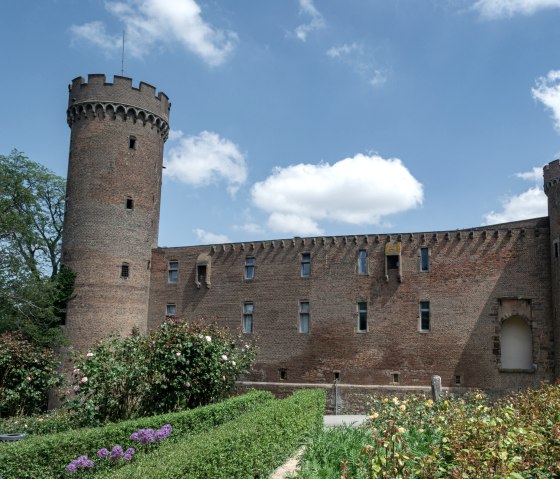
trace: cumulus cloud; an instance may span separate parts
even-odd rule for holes
[[[517,15],[532,15],[542,10],[554,8],[560,8],[560,0],[477,0],[473,6],[473,9],[477,10],[483,18],[490,19],[494,19],[511,17]]]
[[[233,195],[247,179],[247,166],[245,156],[234,143],[229,140],[220,137],[216,132],[203,131],[197,135],[185,137],[181,131],[174,131],[170,133],[171,145],[166,155],[166,164],[165,175],[193,186],[198,187],[225,182],[229,193]]]
[[[294,32],[295,36],[300,40],[305,42],[309,33],[325,27],[325,22],[322,14],[318,11],[313,2],[313,0],[299,0],[300,10],[300,14],[309,17],[309,22],[298,26]]]
[[[333,46],[326,51],[326,55],[332,59],[341,62],[356,74],[360,76],[372,86],[377,87],[384,84],[387,80],[387,76],[385,72],[377,66],[372,54],[366,52],[363,46],[355,42],[350,44],[344,44],[337,46]]]
[[[267,226],[272,230],[278,232],[303,235],[321,234],[323,231],[319,224],[320,220],[329,220],[352,224],[379,224],[384,216],[414,208],[422,204],[423,198],[423,187],[411,174],[399,159],[384,159],[380,156],[359,154],[353,157],[344,159],[331,165],[327,163],[315,164],[301,164],[275,168],[269,177],[253,186],[251,192],[253,205],[269,213]]]
[[[484,224],[486,225],[546,216],[548,214],[547,205],[547,198],[541,185],[543,181],[543,172],[542,167],[535,167],[528,172],[516,173],[517,177],[522,179],[531,181],[537,184],[518,195],[508,197],[502,201],[502,211],[498,212],[491,211],[484,216]]]
[[[533,98],[539,101],[551,110],[556,130],[560,131],[560,70],[551,70],[546,77],[541,77],[536,80],[536,86],[531,90]]]
[[[225,235],[221,234],[217,234],[206,231],[202,229],[193,230],[202,244],[215,244],[228,243],[230,242],[229,238]]]
[[[200,7],[195,0],[124,0],[122,1],[105,1],[105,8],[114,16],[123,23],[126,31],[126,54],[136,58],[141,58],[155,47],[159,47],[163,44],[176,42],[197,55],[210,65],[218,65],[224,62],[233,49],[237,41],[237,35],[233,32],[216,29],[203,20]],[[121,35],[112,35],[107,33],[104,23],[97,21],[79,25],[74,25],[70,28],[75,41],[79,39],[93,44],[109,54],[120,52],[121,44]]]

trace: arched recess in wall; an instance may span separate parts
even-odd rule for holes
[[[503,320],[501,325],[500,338],[501,362],[501,369],[524,370],[533,370],[533,351],[532,332],[529,322],[524,318],[518,315],[514,315]]]

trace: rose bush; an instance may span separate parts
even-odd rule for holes
[[[110,337],[100,342],[77,360],[73,373],[73,382],[69,391],[75,395],[69,406],[79,410],[92,421],[116,420],[174,411],[208,404],[224,398],[232,388],[237,378],[249,369],[255,355],[253,346],[240,338],[233,338],[224,330],[213,324],[198,322],[190,323],[169,320],[157,329],[144,336],[134,335],[128,338]]]

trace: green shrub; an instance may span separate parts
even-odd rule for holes
[[[274,469],[285,461],[309,435],[315,434],[322,427],[325,408],[325,393],[321,390],[307,390],[297,392],[289,398],[274,402],[254,412],[246,414],[211,431],[194,436],[173,444],[163,444],[152,454],[139,457],[137,461],[103,477],[114,479],[140,478],[147,479],[195,479],[209,478],[214,479],[267,478]]]
[[[78,410],[92,421],[118,420],[185,409],[207,404],[223,399],[233,387],[237,378],[249,369],[255,355],[254,348],[239,337],[233,339],[222,329],[215,325],[210,324],[167,321],[159,328],[144,336],[136,335],[129,338],[111,337],[100,342],[78,360],[74,370],[74,382],[71,388],[77,396],[68,406]]]
[[[136,445],[130,438],[131,433],[141,428],[150,428],[157,429],[167,422],[173,426],[173,432],[168,441],[175,442],[195,432],[205,431],[234,418],[248,411],[253,411],[272,401],[272,395],[267,392],[254,391],[245,395],[229,399],[224,402],[186,411],[124,421],[95,428],[87,428],[55,434],[33,437],[14,443],[0,443],[0,477],[7,479],[48,479],[64,477],[64,469],[69,462],[82,454],[92,458],[100,448],[107,448],[119,444],[125,449]]]
[[[46,413],[29,416],[14,416],[0,419],[0,433],[25,433],[29,435],[51,434],[66,431],[80,426],[83,420],[77,411],[69,411],[62,409],[55,409]]]
[[[57,371],[58,364],[50,350],[36,346],[17,334],[11,333],[0,334],[0,417],[3,417],[34,413],[46,408],[49,390],[59,385],[61,381],[61,377]]]

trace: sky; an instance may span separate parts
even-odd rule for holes
[[[172,246],[253,241],[293,237],[446,231],[547,215],[546,200],[542,187],[542,166],[560,156],[560,0],[21,0],[1,2],[0,41],[2,108],[0,116],[0,155],[16,149],[62,176],[66,176],[70,130],[66,124],[67,86],[74,77],[104,72],[110,80],[121,73],[123,30],[125,34],[124,75],[154,85],[171,99],[170,136],[165,147],[159,245]]]

